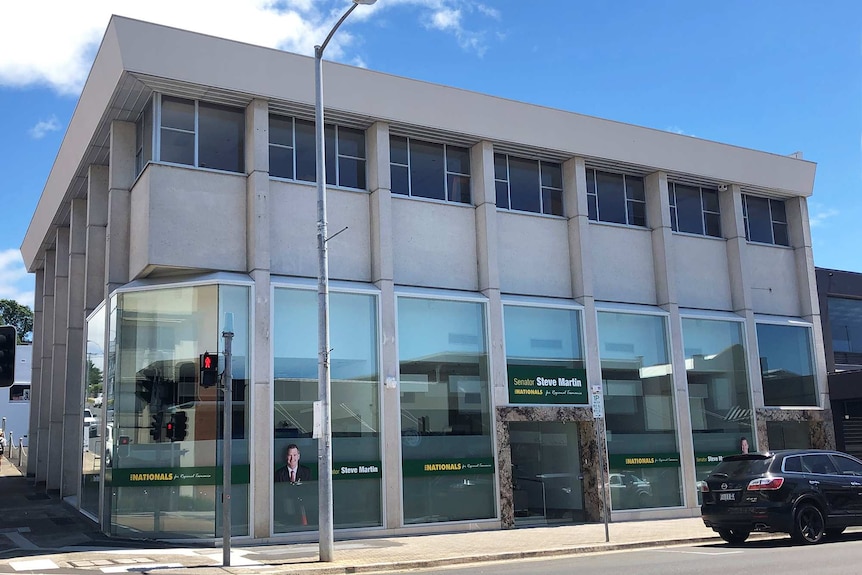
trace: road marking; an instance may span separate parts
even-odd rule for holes
[[[15,531],[13,532],[9,532],[3,533],[7,538],[19,548],[29,550],[36,550],[40,548],[26,538],[20,534],[20,532]]]
[[[42,560],[18,561],[11,561],[9,564],[15,571],[39,571],[59,568],[59,566],[50,560],[40,559]]]
[[[126,573],[131,570],[144,572],[144,571],[157,569],[178,568],[182,568],[183,564],[177,563],[161,564],[154,563],[150,564],[139,564],[110,567],[104,567],[100,569],[104,573]]]
[[[682,551],[663,549],[658,549],[654,551],[660,552],[673,553],[685,554],[708,555],[722,555],[739,554],[744,552],[740,550],[732,551],[714,551],[716,552],[708,551]]]

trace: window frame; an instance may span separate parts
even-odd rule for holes
[[[565,217],[565,210],[564,191],[562,179],[562,163],[529,158],[501,152],[494,152],[494,159],[495,171],[494,175],[495,191],[498,183],[506,185],[507,197],[507,206],[496,205],[498,209],[523,213],[536,213],[544,215],[559,217]],[[537,185],[539,212],[512,208],[512,190],[510,158],[537,162]],[[546,166],[558,169],[560,173],[560,188],[543,184],[543,170]],[[557,214],[550,211],[550,207],[546,208],[545,203],[545,191],[552,192],[559,192],[561,213]],[[498,157],[505,161],[505,179],[499,178],[496,169],[496,164]]]
[[[686,184],[679,182],[668,182],[668,196],[671,224],[673,232],[707,237],[722,238],[720,203],[718,195],[719,193],[718,189],[694,185]],[[679,228],[679,212],[677,204],[676,191],[677,184],[690,188],[695,188],[699,191],[700,209],[700,232],[688,231],[681,231]],[[707,218],[708,215],[718,216],[718,235],[709,233],[708,229]],[[704,193],[715,193],[718,210],[714,211],[707,208]]]
[[[647,218],[645,184],[643,177],[621,172],[610,172],[592,167],[586,167],[587,185],[588,220],[592,222],[621,225],[638,228],[649,229],[649,223]],[[622,177],[623,189],[623,197],[625,208],[626,222],[602,219],[599,200],[600,196],[598,189],[598,173]],[[644,199],[640,200],[631,196],[627,182],[628,177],[639,180],[644,187]],[[644,224],[634,223],[633,209],[634,205],[642,205]],[[592,215],[590,207],[595,204],[595,217]],[[590,172],[592,172],[592,189],[590,189]]]
[[[746,240],[749,242],[758,244],[791,247],[788,221],[786,211],[786,200],[765,197],[748,194],[742,194],[742,200],[743,216]],[[748,203],[749,198],[764,200],[768,201],[770,232],[770,241],[766,242],[758,240],[752,240],[750,230],[750,221]],[[787,243],[777,241],[776,236],[776,229],[782,229]],[[777,205],[781,205],[781,210],[783,219],[776,219]]]
[[[156,93],[153,109],[153,161],[167,165],[187,167],[233,174],[246,174],[244,152],[246,144],[245,137],[246,118],[244,109],[240,107],[215,103],[160,93]],[[231,110],[239,114],[242,119],[243,127],[239,141],[240,147],[238,154],[240,166],[238,171],[216,167],[200,165],[200,105],[214,109]],[[191,164],[162,159],[162,130],[175,133],[193,135],[193,163]],[[193,130],[163,125],[163,98],[190,103],[194,106]]]
[[[395,196],[449,203],[467,206],[474,206],[473,197],[472,161],[470,162],[471,156],[469,147],[446,143],[437,141],[414,138],[410,136],[389,133],[390,155],[389,159],[390,169],[390,181],[394,181],[392,174],[393,167],[403,168],[407,169],[407,193],[396,192],[393,187],[390,192]],[[412,153],[411,142],[413,141],[442,146],[443,170],[443,199],[418,195],[414,195],[413,190]],[[449,148],[457,148],[466,152],[468,162],[470,164],[468,173],[458,172],[449,169]],[[450,176],[457,178],[467,178],[469,187],[469,201],[465,202],[452,198],[454,190],[449,189]],[[392,158],[392,141],[396,138],[406,140],[406,151],[407,163],[395,162]]]

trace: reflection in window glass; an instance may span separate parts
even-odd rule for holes
[[[639,508],[679,506],[682,501],[679,451],[677,443],[671,365],[668,348],[665,317],[603,311],[598,313],[598,326],[607,429],[612,508],[616,510]]]
[[[616,223],[646,227],[645,193],[643,179],[638,177],[627,175],[604,172],[593,169],[587,169],[588,216],[590,220]]]
[[[785,206],[784,201],[747,195],[742,195],[743,203],[743,213],[747,241],[789,246],[789,240]]]
[[[245,111],[241,109],[192,100],[163,96],[161,100],[159,161],[168,162],[242,173],[244,169],[244,145]]]
[[[764,402],[765,406],[818,406],[813,364],[813,354],[811,342],[811,331],[809,327],[758,323],[757,328],[758,345],[760,354],[760,367],[763,386]]]
[[[356,472],[335,475],[333,484],[334,526],[338,528],[378,526],[382,524],[378,346],[376,296],[335,292],[330,295],[332,450],[334,471],[348,468]],[[275,532],[318,529],[318,490],[317,439],[312,439],[313,417],[313,402],[318,400],[317,293],[311,290],[277,288],[274,293],[274,331],[273,335],[274,371],[274,443],[275,465],[273,508]],[[293,479],[289,472],[296,467]]]
[[[828,314],[831,333],[835,364],[852,365],[862,365],[862,300],[851,299],[847,298],[828,297]]]
[[[496,516],[496,496],[492,444],[493,422],[490,410],[488,364],[484,303],[398,297],[401,420],[404,521],[408,524],[491,518]]]
[[[468,204],[471,202],[470,181],[470,151],[466,148],[429,142],[393,135],[390,139],[390,164],[392,184],[392,193]]]
[[[81,509],[97,517],[99,509],[99,489],[101,481],[101,473],[103,466],[108,468],[112,467],[114,450],[113,437],[113,422],[109,423],[106,428],[104,424],[106,412],[105,397],[105,328],[106,312],[104,304],[87,320],[86,333],[84,376],[84,393],[83,404],[90,410],[95,420],[84,426],[83,441],[83,454],[80,503]]]
[[[202,388],[199,383],[199,357],[203,352],[222,350],[222,319],[227,311],[234,314],[233,360],[232,469],[235,484],[232,495],[232,534],[248,535],[248,492],[249,472],[247,395],[249,308],[248,287],[208,285],[159,289],[118,294],[111,321],[106,422],[112,446],[110,479],[106,476],[106,503],[110,511],[112,534],[147,534],[160,538],[214,537],[219,532],[221,483],[216,481],[222,462],[222,404],[216,387]],[[211,482],[202,483],[178,479],[167,485],[158,476],[165,471],[186,476],[211,476]],[[168,426],[183,418],[187,424],[185,432],[172,436]],[[224,370],[224,356],[220,354],[220,370]]]
[[[750,451],[756,451],[750,395],[742,333],[742,322],[696,319],[682,318],[687,380],[697,479],[703,481],[722,456],[742,452],[744,440]]]

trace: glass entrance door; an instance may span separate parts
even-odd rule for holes
[[[513,484],[513,495],[516,526],[581,522],[585,520],[583,505],[583,491],[578,442],[577,424],[558,422],[510,422],[509,427]]]

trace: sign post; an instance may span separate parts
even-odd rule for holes
[[[230,566],[231,538],[231,486],[232,480],[231,473],[232,451],[232,340],[234,335],[233,328],[233,313],[225,313],[225,322],[223,330],[225,366],[223,376],[223,391],[224,403],[223,426],[223,488],[222,503],[223,519],[222,523],[223,537],[223,566]]]
[[[602,487],[603,514],[606,542],[609,542],[609,518],[610,512],[607,492],[608,488],[605,472],[605,462],[607,459],[605,429],[605,415],[603,399],[603,390],[601,385],[597,384],[592,384],[590,390],[590,397],[596,431],[597,447],[600,455],[599,459],[600,479]]]

